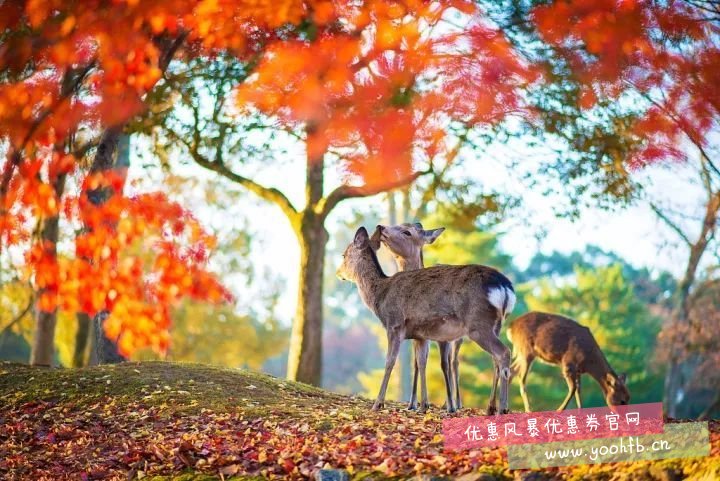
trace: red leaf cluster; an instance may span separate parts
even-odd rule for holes
[[[368,187],[409,177],[418,159],[432,159],[448,152],[446,127],[451,120],[477,125],[496,123],[521,110],[520,88],[538,78],[537,72],[520,60],[499,30],[484,23],[482,14],[471,2],[449,1],[425,2],[395,2],[379,1],[365,3],[343,11],[337,22],[344,28],[320,29],[316,40],[277,41],[267,50],[251,78],[236,90],[236,103],[241,111],[255,109],[275,117],[291,128],[306,126],[311,134],[308,138],[308,154],[313,159],[331,149],[341,152],[349,177],[359,177]],[[450,13],[464,12],[459,22],[468,25],[462,28],[452,27],[446,22]]]
[[[592,109],[600,96],[620,100],[626,93],[625,101],[646,102],[649,106],[632,131],[643,140],[641,148],[627,162],[636,167],[668,160],[687,158],[682,144],[686,141],[705,149],[710,138],[709,132],[720,120],[720,104],[716,87],[720,68],[720,52],[717,45],[718,25],[708,19],[703,7],[690,2],[674,1],[663,3],[641,0],[558,0],[533,9],[533,20],[543,39],[556,48],[568,62],[573,72],[584,86],[579,100],[581,108]]]

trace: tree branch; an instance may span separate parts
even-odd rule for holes
[[[294,229],[299,229],[300,219],[299,213],[286,196],[278,189],[264,186],[248,178],[234,172],[225,165],[217,155],[213,162],[199,152],[196,144],[192,144],[176,133],[172,129],[167,129],[168,134],[184,145],[195,162],[202,167],[217,173],[257,195],[257,196],[278,206],[287,217]]]
[[[29,313],[32,308],[34,300],[34,296],[30,296],[28,304],[25,309],[0,331],[0,338],[2,338],[13,326],[19,322]]]
[[[469,129],[466,129],[459,137],[456,145],[448,154],[445,164],[438,174],[433,172],[433,178],[430,184],[421,196],[420,201],[413,215],[414,219],[420,221],[426,214],[428,205],[431,200],[436,197],[437,191],[441,185],[447,172],[460,151],[465,142],[467,141],[469,133]]]
[[[661,220],[669,227],[691,248],[693,244],[691,241],[678,225],[671,220],[665,214],[656,204],[650,202],[650,207]]]
[[[9,157],[9,161],[5,167],[0,184],[0,209],[1,209],[11,181],[14,169],[22,163],[22,153],[26,145],[32,138],[35,133],[48,117],[56,111],[71,95],[82,82],[91,69],[95,66],[96,62],[93,58],[87,65],[76,69],[70,68],[65,72],[61,89],[58,97],[48,108],[41,112],[31,125],[28,131],[18,147],[13,149],[13,153]],[[71,81],[66,81],[71,75],[76,75]]]
[[[373,187],[341,185],[334,190],[327,196],[318,202],[316,210],[323,219],[341,202],[350,198],[360,198],[367,197],[406,186],[412,183],[420,177],[427,174],[432,173],[432,167],[424,171],[418,171],[403,179]]]
[[[663,104],[654,99],[647,93],[638,88],[636,84],[628,80],[624,81],[629,84],[634,88],[648,101],[664,112],[667,117],[680,128],[685,135],[695,146],[701,155],[706,161],[711,169],[718,175],[720,176],[720,169],[716,166],[703,146],[702,139],[698,138],[695,133],[688,130],[685,123],[680,119],[680,115],[676,112],[668,107],[667,104]]]

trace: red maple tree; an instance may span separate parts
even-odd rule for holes
[[[124,356],[145,345],[160,351],[167,349],[168,307],[183,296],[215,301],[228,298],[228,293],[206,267],[212,239],[186,209],[170,201],[161,193],[150,193],[129,198],[121,195],[125,177],[112,169],[115,141],[125,123],[146,108],[145,97],[161,80],[173,57],[211,54],[226,50],[243,57],[259,49],[263,40],[276,35],[278,27],[301,21],[318,2],[289,1],[278,7],[274,2],[161,0],[156,2],[122,1],[32,1],[4,1],[0,7],[0,30],[3,40],[0,50],[0,128],[5,156],[0,179],[0,248],[24,251],[24,269],[37,294],[37,323],[33,362],[51,365],[54,325],[57,308],[91,314],[107,310],[111,315],[104,325],[107,336],[115,341]],[[60,255],[57,250],[61,220],[71,225],[81,223],[85,228],[75,239],[75,253]],[[154,260],[147,266],[132,251],[140,244],[154,252]],[[82,178],[81,194],[73,196],[64,193],[67,179]],[[84,159],[97,147],[91,170]],[[93,196],[103,197],[92,203]]]

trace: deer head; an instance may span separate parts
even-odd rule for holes
[[[404,223],[393,226],[388,226],[378,225],[376,229],[376,233],[380,232],[380,239],[389,249],[399,262],[401,260],[404,262],[415,260],[421,263],[421,253],[424,245],[433,243],[445,229],[444,227],[435,229],[425,230],[421,223]],[[422,265],[414,267],[418,269]]]
[[[357,282],[359,275],[368,262],[362,262],[368,260],[372,261],[372,265],[382,274],[381,269],[374,252],[379,248],[379,233],[376,231],[371,239],[365,227],[360,227],[357,231],[353,240],[344,251],[341,264],[336,273],[337,277],[341,280]]]
[[[607,388],[605,394],[606,403],[611,406],[620,405],[627,405],[630,399],[630,395],[626,385],[627,377],[625,373],[617,375],[613,372],[608,372],[605,379]]]

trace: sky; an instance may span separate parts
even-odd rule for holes
[[[646,202],[610,212],[596,208],[583,208],[578,219],[557,218],[553,210],[555,203],[564,201],[561,193],[545,195],[539,187],[531,189],[507,166],[506,157],[518,154],[500,145],[481,158],[463,161],[464,175],[487,187],[512,193],[522,198],[522,206],[498,226],[501,249],[512,256],[515,264],[522,269],[537,251],[544,253],[582,251],[586,245],[593,244],[618,254],[637,267],[645,266],[655,271],[667,270],[676,275],[681,275],[687,253],[675,233],[659,221]],[[250,194],[241,195],[237,202],[222,209],[207,209],[196,193],[186,192],[180,200],[188,207],[212,230],[250,229],[253,233],[251,260],[260,276],[282,282],[284,286],[276,313],[283,322],[290,322],[294,313],[297,287],[299,252],[295,238],[286,219],[279,209]],[[686,226],[691,237],[696,234],[699,222],[692,219],[702,205],[701,189],[691,182],[692,170],[682,164],[660,168],[656,167],[634,173],[646,188],[646,195],[661,205],[672,205],[675,210],[691,214],[677,218],[679,223]],[[287,159],[281,159],[280,166],[249,166],[247,173],[262,184],[281,189],[297,207],[302,207],[304,192],[304,151],[290,147]],[[384,195],[342,202],[327,220],[328,232],[336,231],[341,221],[351,214],[353,209],[386,211]],[[137,158],[131,160],[130,180],[137,180],[142,189],[159,187],[160,177],[148,175]],[[237,292],[241,304],[259,294],[264,287],[239,283],[229,287]],[[217,178],[215,174],[193,165],[177,169],[183,175],[201,179],[200,184]],[[326,273],[331,276],[340,261],[329,256],[326,260]],[[328,190],[339,182],[339,174],[330,173],[326,182]],[[235,190],[242,190],[220,178],[223,185]],[[141,147],[134,149],[136,158]]]

